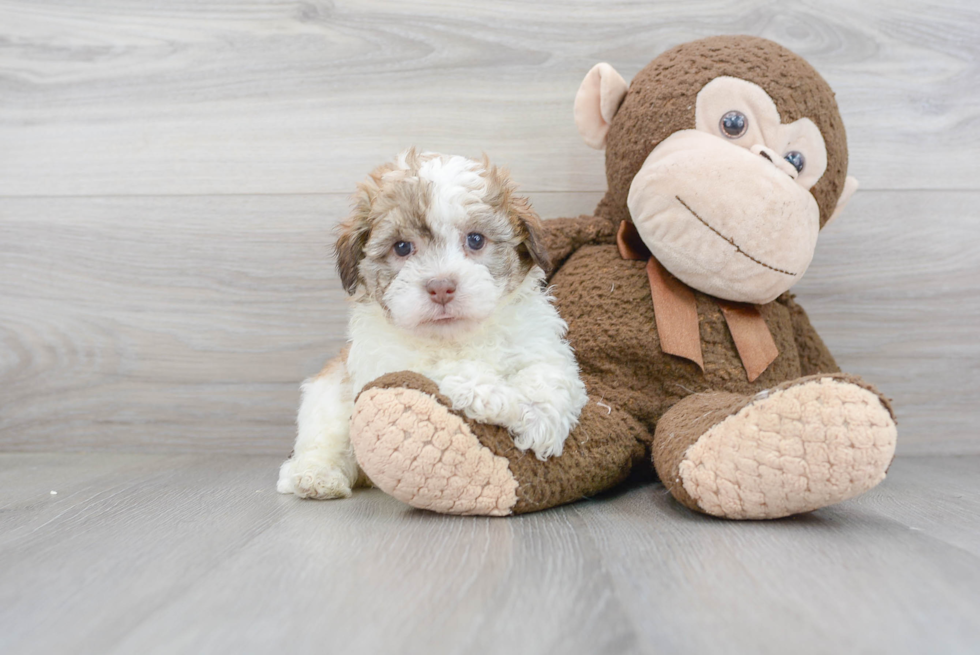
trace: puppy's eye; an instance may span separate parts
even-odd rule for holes
[[[799,173],[802,173],[805,166],[805,157],[801,152],[795,151],[791,151],[784,156],[784,159],[793,165]]]
[[[393,247],[393,251],[397,256],[402,257],[406,257],[413,253],[414,247],[411,242],[404,241],[400,241],[395,243]]]
[[[723,134],[727,137],[733,139],[741,137],[747,131],[748,125],[748,119],[743,113],[736,111],[729,111],[721,118],[719,126]]]
[[[485,237],[481,234],[477,233],[470,233],[467,237],[467,245],[470,249],[475,251],[483,248],[486,241]]]

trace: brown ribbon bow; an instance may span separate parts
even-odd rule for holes
[[[651,254],[631,222],[623,220],[617,234],[617,245],[621,256],[628,260],[647,261],[646,271],[649,279],[657,329],[663,352],[691,360],[704,370],[696,299],[693,290],[668,272]],[[714,298],[723,314],[750,382],[754,381],[763,373],[779,354],[771,333],[757,305],[735,302]]]

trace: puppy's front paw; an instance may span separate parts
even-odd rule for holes
[[[522,413],[521,425],[511,428],[514,438],[515,446],[522,450],[532,449],[540,461],[552,456],[561,455],[564,443],[572,427],[571,423],[565,420],[550,406],[537,403],[526,403],[521,405]]]
[[[503,384],[460,376],[446,376],[439,388],[452,402],[454,409],[461,410],[470,418],[487,423],[509,427],[519,413],[513,390]]]
[[[351,496],[354,482],[342,466],[330,464],[317,457],[295,457],[285,461],[280,470],[277,491],[284,494],[294,494],[302,498],[323,499],[347,498]]]

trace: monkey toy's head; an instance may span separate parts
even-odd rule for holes
[[[771,41],[747,36],[719,36],[679,45],[658,57],[635,76],[630,85],[608,64],[597,64],[586,77],[575,99],[575,119],[580,132],[590,146],[606,149],[608,192],[599,210],[611,220],[630,220],[646,246],[667,270],[687,285],[726,300],[754,303],[769,303],[799,280],[811,262],[819,230],[836,216],[858,185],[846,175],[848,162],[845,132],[831,88],[803,58]]]

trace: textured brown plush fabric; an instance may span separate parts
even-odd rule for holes
[[[557,218],[546,221],[542,237],[549,254],[550,264],[549,277],[555,273],[570,256],[580,248],[586,245],[604,243],[615,243],[618,226],[598,216],[586,215],[572,218]]]
[[[672,408],[659,422],[654,443],[682,434],[701,433],[685,451],[671,480],[680,482],[684,497],[693,501],[697,510],[719,517],[738,519],[772,519],[810,511],[854,497],[874,487],[884,479],[895,452],[897,429],[894,418],[879,393],[842,375],[804,377],[763,392],[713,426],[695,425],[710,408],[710,394],[691,396]]]
[[[697,503],[685,490],[679,474],[679,468],[686,452],[706,431],[749,404],[750,396],[721,392],[690,395],[667,412],[657,426],[657,433],[652,452],[654,464],[662,482],[677,500],[690,509],[700,511]]]
[[[644,262],[622,260],[614,245],[581,247],[552,279],[560,313],[569,325],[569,336],[592,396],[604,395],[606,403],[625,410],[642,421],[651,429],[663,411],[690,393],[713,390],[752,394],[802,374],[797,341],[808,341],[809,324],[800,308],[799,326],[802,330],[798,335],[791,311],[798,307],[788,294],[760,309],[780,354],[755,382],[749,383],[721,309],[714,298],[695,290],[704,372],[691,361],[662,353]],[[832,356],[825,350],[820,361],[832,364]]]
[[[723,392],[710,392],[691,395],[679,402],[663,415],[657,423],[652,455],[656,470],[661,480],[676,499],[690,509],[701,511],[697,503],[684,488],[679,471],[680,464],[689,448],[710,429],[758,399],[757,397]],[[856,376],[840,373],[831,373],[806,376],[785,382],[770,389],[763,397],[770,397],[777,392],[817,380],[828,379],[849,383],[876,395],[894,422],[894,413],[889,400],[874,387]]]
[[[767,92],[777,105],[783,123],[790,123],[805,117],[811,119],[820,130],[826,145],[828,160],[827,170],[812,191],[820,207],[822,226],[831,216],[844,185],[848,163],[846,135],[833,92],[824,79],[802,58],[772,41],[750,36],[718,36],[683,44],[664,52],[638,73],[631,82],[630,90],[613,121],[608,135],[606,164],[608,191],[597,211],[598,215],[618,226],[619,222],[630,218],[626,203],[630,184],[646,158],[658,143],[675,132],[695,127],[695,99],[705,84],[720,76],[731,76],[755,83]]]
[[[811,191],[818,202],[822,227],[833,213],[845,183],[848,165],[846,132],[831,88],[812,66],[796,54],[769,40],[748,36],[716,36],[679,45],[658,56],[632,79],[630,89],[610,127],[606,148],[607,191],[593,215],[550,220],[544,241],[550,257],[553,272],[582,245],[614,243],[620,223],[631,219],[626,203],[630,185],[648,155],[663,139],[677,131],[694,128],[696,96],[706,83],[719,76],[732,76],[755,83],[765,90],[776,103],[783,123],[790,123],[805,117],[811,119],[821,131],[827,151],[828,164],[825,173]]]
[[[514,446],[513,437],[504,429],[470,421],[470,427],[481,443],[497,455],[505,457],[510,461],[510,470],[519,483],[517,491],[518,500],[513,513],[524,513],[544,509],[596,494],[622,482],[636,465],[646,461],[645,442],[649,442],[649,435],[643,426],[625,412],[615,411],[591,403],[583,410],[579,425],[566,442],[562,456],[543,461],[536,458],[532,452],[522,452]],[[602,466],[596,466],[597,458],[602,461]]]
[[[542,461],[529,452],[522,452],[514,446],[513,438],[505,428],[480,423],[463,417],[462,413],[451,409],[451,402],[438,391],[437,385],[426,377],[412,372],[403,371],[386,375],[366,385],[359,396],[371,389],[414,389],[432,396],[451,413],[463,418],[479,441],[494,454],[508,459],[511,473],[518,482],[517,502],[512,511],[516,514],[544,509],[598,493],[622,482],[634,466],[646,460],[644,442],[649,441],[649,435],[644,427],[627,414],[591,403],[583,411],[578,429],[565,443],[564,452],[560,458]],[[605,465],[597,469],[594,462],[601,457]]]
[[[802,375],[810,375],[818,373],[839,371],[837,364],[819,335],[812,327],[806,314],[802,307],[795,303],[795,295],[791,293],[786,293],[776,302],[784,302],[790,310],[790,315],[797,341],[797,345]]]
[[[706,429],[735,411],[757,392],[809,375],[839,372],[838,366],[791,293],[759,308],[780,353],[757,379],[749,383],[718,301],[695,290],[704,365],[703,373],[693,362],[662,353],[644,262],[623,260],[615,244],[621,222],[630,218],[625,202],[632,179],[655,146],[672,133],[694,127],[695,98],[703,85],[725,74],[757,83],[774,99],[784,124],[808,116],[824,136],[828,158],[827,170],[812,192],[820,207],[821,225],[831,216],[843,187],[848,164],[846,135],[831,88],[807,62],[785,48],[763,38],[722,36],[684,44],[663,53],[633,78],[629,91],[609,130],[606,158],[608,190],[593,216],[547,221],[545,240],[556,268],[551,280],[591,397],[600,396],[606,405],[635,417],[653,434],[662,415],[679,401],[696,393],[713,392],[714,401],[726,400],[698,421]],[[655,462],[658,471],[669,478],[680,453],[698,438],[691,434],[684,445],[661,445],[662,465]],[[683,488],[664,482],[684,502]],[[593,467],[600,471],[604,464],[598,456]]]
[[[373,388],[390,389],[404,388],[417,390],[432,396],[444,405],[451,408],[451,401],[445,396],[439,392],[438,385],[427,377],[408,371],[398,371],[381,376],[365,386],[358,394],[358,398],[366,391]],[[454,410],[457,415],[462,415]]]
[[[658,420],[670,407],[693,393],[720,391],[731,396],[733,411],[758,392],[802,376],[799,345],[805,346],[812,360],[823,363],[822,373],[836,372],[836,366],[800,308],[788,293],[763,308],[763,315],[781,353],[757,381],[749,383],[723,315],[715,299],[695,290],[705,370],[688,360],[661,353],[644,261],[623,261],[615,245],[582,247],[566,264],[555,278],[555,291],[561,313],[569,324],[569,338],[576,351],[591,400],[584,410],[579,425],[566,441],[564,455],[544,461],[514,448],[512,436],[504,429],[467,420],[468,426],[486,448],[510,461],[510,470],[518,482],[516,513],[540,510],[604,491],[623,481],[634,469],[649,475],[649,457]],[[437,398],[447,408],[451,405],[433,382],[417,374],[402,372],[385,375],[364,388],[415,388]],[[714,414],[707,427],[724,419],[723,412]]]
[[[811,191],[819,205],[822,225],[832,214],[844,184],[847,167],[846,137],[831,89],[807,62],[773,42],[751,37],[715,37],[678,46],[659,56],[636,76],[608,134],[606,164],[609,189],[593,215],[546,221],[543,239],[554,267],[551,280],[559,311],[568,324],[568,338],[574,348],[590,398],[578,426],[567,439],[564,455],[543,462],[514,448],[510,435],[500,428],[468,422],[482,446],[507,459],[518,483],[516,512],[544,509],[610,488],[635,471],[649,471],[650,458],[668,489],[685,505],[698,510],[697,504],[679,483],[678,465],[702,434],[750,404],[759,392],[798,383],[807,376],[839,373],[838,366],[791,293],[758,308],[779,353],[758,377],[750,382],[717,299],[693,289],[703,365],[663,352],[645,262],[622,258],[615,241],[621,223],[629,218],[626,200],[631,181],[652,149],[673,132],[694,127],[695,97],[704,84],[723,74],[744,79],[761,86],[774,100],[784,123],[808,117],[820,128],[827,146],[828,170]],[[422,384],[426,392],[437,396],[436,387],[397,376],[383,378],[380,384]],[[878,393],[857,378],[839,375],[842,382]],[[667,426],[657,425],[672,407]],[[878,394],[882,404],[891,412],[889,402]]]

